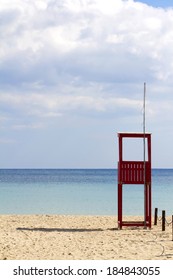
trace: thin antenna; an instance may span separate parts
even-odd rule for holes
[[[143,105],[143,127],[144,141],[144,164],[146,160],[145,157],[145,153],[146,155],[145,150],[145,140],[146,126],[145,112],[146,106],[146,83],[144,83],[144,90]],[[145,174],[144,175],[145,177]]]
[[[146,218],[147,220],[146,213],[146,200],[145,202],[146,198],[146,142],[145,140],[146,126],[145,111],[146,107],[146,84],[144,81],[144,88],[143,105],[143,136],[144,134],[143,141],[143,151],[144,155],[143,153],[144,169],[144,224],[146,228]]]

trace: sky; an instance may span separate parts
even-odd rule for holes
[[[146,130],[152,133],[152,167],[157,168],[173,168],[173,46],[173,1],[93,0],[17,0],[13,1],[1,0],[0,5],[0,168],[117,168],[118,154],[118,143],[117,132],[143,132],[143,100],[144,82],[146,82]],[[141,143],[128,141],[125,155],[128,159],[135,160],[141,152]]]

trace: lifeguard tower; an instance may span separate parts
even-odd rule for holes
[[[142,226],[145,228],[151,228],[151,133],[128,133],[118,133],[119,143],[119,151],[118,174],[118,227],[120,230],[124,226]],[[123,205],[123,184],[132,184],[130,185],[143,184],[144,186],[144,221],[123,221],[123,210],[122,212]],[[123,161],[123,138],[143,138],[144,144],[144,161]],[[145,151],[147,154],[146,159],[145,156]],[[145,150],[145,146],[147,147],[146,152]],[[147,139],[147,144],[146,142]]]

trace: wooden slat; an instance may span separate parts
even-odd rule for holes
[[[122,226],[144,226],[145,225],[144,221],[122,221]]]
[[[118,179],[125,184],[143,184],[144,182],[144,163],[142,162],[122,161],[124,162],[119,163],[118,167],[119,169],[118,173],[119,178]],[[149,182],[151,181],[151,176],[150,167],[147,161],[146,163],[146,181]]]

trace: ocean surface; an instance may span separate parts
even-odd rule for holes
[[[117,215],[117,170],[113,169],[0,169],[0,214],[52,214],[75,215]],[[159,208],[160,216],[162,210],[166,210],[166,215],[173,215],[173,169],[154,169],[152,172],[152,206],[153,212],[155,207]],[[124,185],[123,190],[123,215],[143,215],[144,187],[141,185]]]

